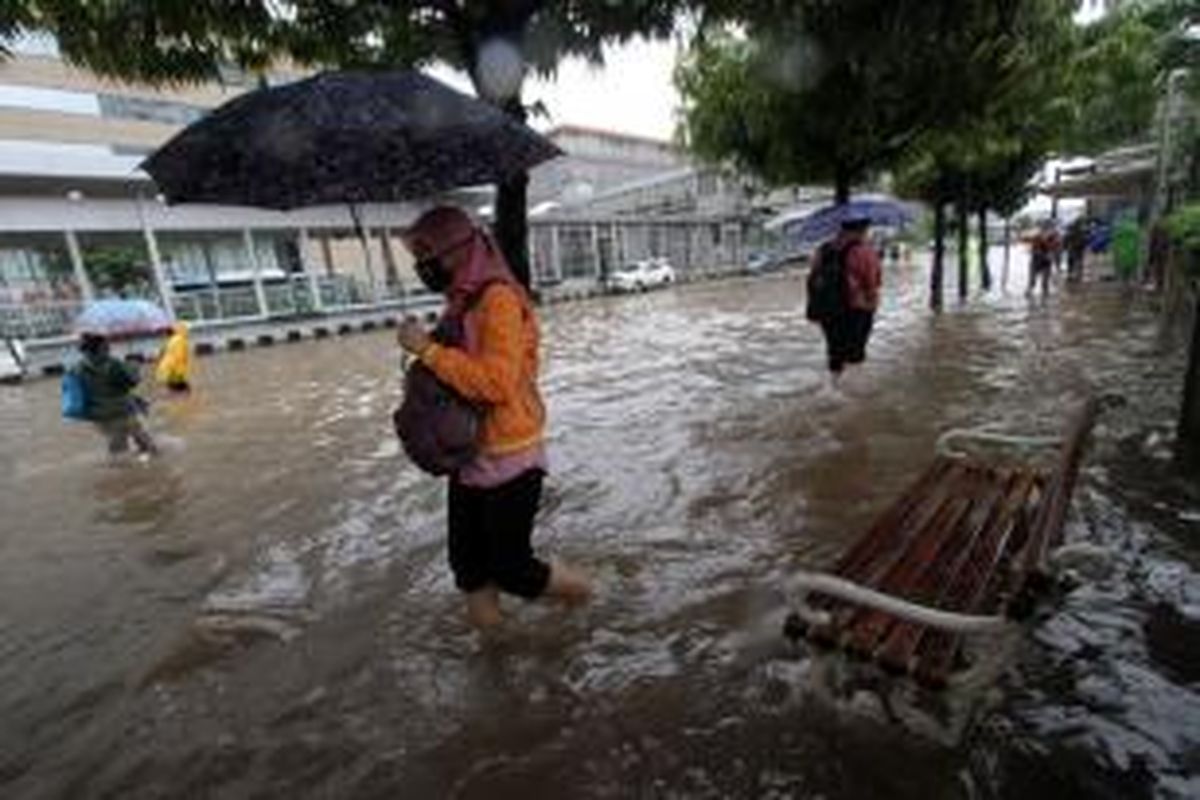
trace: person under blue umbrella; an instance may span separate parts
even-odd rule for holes
[[[92,422],[106,439],[110,456],[115,457],[129,452],[131,440],[140,454],[147,457],[157,455],[159,448],[143,422],[144,401],[133,392],[141,380],[135,367],[111,355],[107,337],[93,333],[83,333],[80,338],[79,348],[83,358],[72,370],[79,380],[85,400],[82,418]]]
[[[879,301],[882,272],[879,255],[867,236],[871,221],[868,215],[850,210],[843,216],[838,234],[818,248],[807,282],[808,294],[807,317],[820,325],[826,340],[829,371],[833,388],[840,388],[846,368],[861,365],[865,360],[867,347]]]

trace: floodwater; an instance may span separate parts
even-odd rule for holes
[[[59,421],[54,382],[0,388],[0,796],[7,798],[659,798],[1180,798],[1200,796],[1200,546],[1200,501],[1171,470],[1168,452],[1183,355],[1160,335],[1150,299],[1103,282],[1041,302],[1013,290],[927,313],[924,268],[891,267],[865,381],[841,400],[825,392],[820,336],[803,318],[800,275],[743,279],[545,309],[545,389],[550,408],[552,467],[536,542],[592,572],[597,598],[582,612],[509,601],[510,635],[485,647],[467,629],[443,556],[443,487],[406,463],[389,428],[400,361],[387,333],[276,347],[200,360],[192,398],[155,402],[152,422],[168,453],[154,465],[108,466],[93,431]],[[828,564],[928,460],[941,430],[990,423],[1034,433],[1056,431],[1073,401],[1090,389],[1123,396],[1126,403],[1105,413],[1078,489],[1068,534],[1113,548],[1113,571],[1070,592],[1034,624],[975,731],[955,748],[910,734],[866,711],[832,705],[806,689],[812,654],[779,636],[790,572]]]

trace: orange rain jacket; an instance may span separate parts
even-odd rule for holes
[[[475,331],[474,351],[432,343],[421,354],[421,359],[439,378],[469,400],[485,408],[480,444],[483,454],[494,456],[516,453],[538,444],[543,440],[546,414],[537,385],[539,366],[539,332],[536,318],[528,299],[517,289],[502,282],[487,287],[477,303],[466,312],[465,325]]]

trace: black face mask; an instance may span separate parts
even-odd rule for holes
[[[443,260],[440,256],[436,255],[417,260],[414,266],[417,275],[421,281],[431,292],[442,293],[450,286],[450,274]]]
[[[444,293],[452,283],[452,273],[444,258],[448,254],[470,244],[474,241],[477,232],[473,231],[467,237],[449,246],[438,253],[416,260],[414,268],[420,280],[431,291],[437,293]]]

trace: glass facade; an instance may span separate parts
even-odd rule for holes
[[[0,303],[28,301],[75,299],[79,294],[63,236],[41,235],[0,237]]]
[[[134,297],[158,300],[158,295],[148,251],[144,240],[138,233],[92,233],[79,235],[80,250],[87,275],[97,297]]]
[[[0,338],[34,339],[64,335],[79,312],[82,292],[76,282],[63,235],[32,234],[28,235],[0,235]]]
[[[595,257],[591,225],[562,225],[559,229],[559,254],[562,276],[567,279],[574,278],[595,277],[598,273]]]

